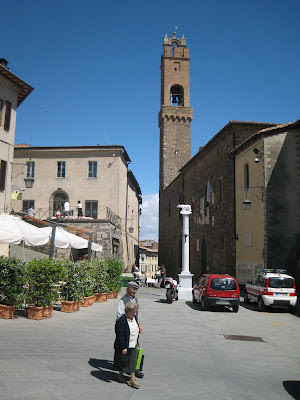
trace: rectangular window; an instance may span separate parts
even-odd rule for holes
[[[89,166],[88,177],[91,177],[96,178],[97,176],[97,162],[95,161],[90,161],[88,162]]]
[[[57,164],[57,177],[64,178],[65,178],[65,176],[66,162],[64,161],[58,161]]]
[[[0,190],[4,190],[5,188],[6,176],[7,162],[3,160],[1,160],[0,169]]]
[[[11,112],[12,104],[10,102],[6,101],[5,117],[4,128],[7,131],[9,131],[10,127],[11,116]]]
[[[23,209],[22,209],[24,213],[28,214],[29,207],[30,208],[34,209],[34,200],[23,200]]]
[[[88,200],[86,201],[85,202],[85,216],[87,217],[91,217],[95,219],[97,219],[98,213],[98,201]]]
[[[244,165],[244,186],[245,190],[249,189],[249,165],[248,163]]]
[[[27,162],[27,178],[34,178],[35,172],[35,163],[34,161],[32,162]]]

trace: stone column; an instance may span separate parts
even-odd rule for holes
[[[183,219],[182,244],[182,271],[179,275],[179,291],[178,298],[180,299],[192,301],[192,280],[193,274],[190,273],[189,268],[189,217],[192,213],[190,205],[178,205],[177,208],[181,209],[180,214],[182,215]]]

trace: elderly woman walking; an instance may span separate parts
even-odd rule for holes
[[[140,386],[135,379],[136,353],[136,349],[139,332],[139,328],[136,319],[136,315],[139,307],[138,303],[129,302],[125,306],[125,314],[118,319],[115,326],[116,334],[116,339],[114,344],[115,352],[114,360],[116,369],[119,370],[118,378],[120,382],[125,383],[127,382],[123,374],[125,372],[130,374],[130,379],[127,383],[130,387],[139,388]]]

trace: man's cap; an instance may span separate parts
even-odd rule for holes
[[[127,285],[127,287],[132,287],[137,290],[138,288],[139,290],[139,286],[136,282],[132,281],[129,281]]]

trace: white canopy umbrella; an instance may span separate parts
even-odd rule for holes
[[[28,246],[39,246],[47,244],[49,241],[49,235],[45,232],[38,228],[26,222],[15,216],[7,214],[0,214],[0,241],[14,244],[18,244],[23,241]]]
[[[55,238],[55,246],[61,248],[67,248],[70,246],[73,248],[77,249],[88,248],[88,240],[84,239],[65,230],[59,227],[56,227]],[[52,227],[45,227],[43,228],[39,228],[39,231],[40,230],[47,233],[50,238],[52,234]],[[92,242],[92,250],[95,251],[102,251],[102,246]]]

